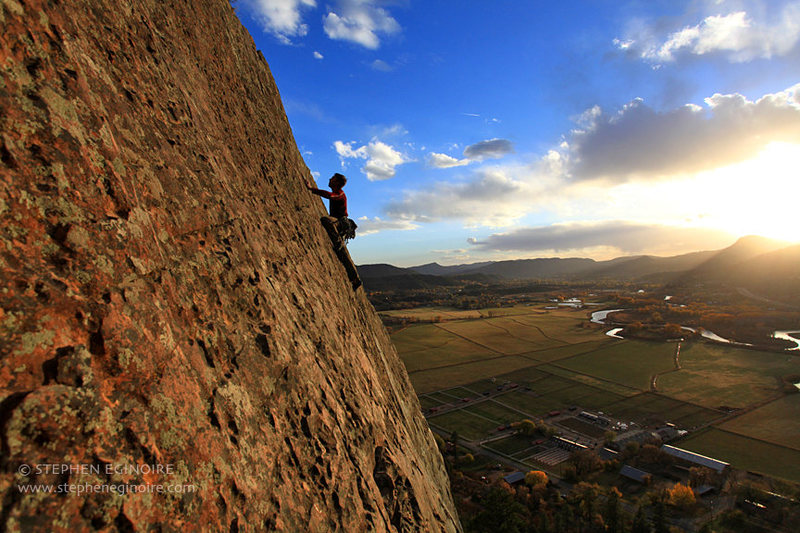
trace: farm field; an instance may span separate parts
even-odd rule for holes
[[[568,386],[544,394],[549,398],[558,401],[561,409],[576,405],[592,409],[604,409],[609,405],[620,400],[624,397],[612,391],[574,381],[570,381]]]
[[[471,342],[488,348],[498,353],[507,355],[518,354],[535,350],[563,345],[563,342],[551,340],[544,336],[538,329],[530,327],[524,328],[506,318],[494,318],[492,319],[452,322],[445,324],[439,324],[440,328]]]
[[[513,316],[513,322],[521,328],[538,328],[545,335],[552,340],[564,344],[574,344],[584,341],[597,340],[597,330],[585,327],[587,312],[580,310],[558,310]],[[604,340],[611,340],[608,336]]]
[[[800,482],[800,451],[714,428],[693,434],[677,442],[675,446],[719,459],[728,462],[736,468],[749,470],[774,477]]]
[[[463,339],[431,323],[404,329],[392,338],[399,352],[404,354],[404,361],[409,372],[428,368],[461,363],[484,359],[493,356],[502,355],[482,345]]]
[[[623,396],[627,396],[638,393],[641,389],[631,387],[615,381],[611,381],[584,373],[577,372],[564,367],[559,363],[542,365],[536,368],[547,372],[554,376],[559,376],[568,380],[601,389],[614,392]]]
[[[414,320],[431,321],[438,318],[447,320],[460,319],[474,319],[483,317],[478,310],[457,310],[438,307],[428,307],[430,308],[407,309],[401,310],[383,311],[382,314],[395,318],[404,318],[410,320]]]
[[[660,376],[658,383],[659,390],[665,394],[676,398],[714,408],[721,406],[740,408],[775,397],[780,394],[780,376],[796,373],[800,367],[800,360],[793,356],[780,353],[759,351],[701,342],[693,342],[685,344],[680,355],[681,371]]]
[[[634,341],[623,340],[604,345],[592,352],[559,361],[558,365],[578,372],[641,389],[647,389],[652,375],[674,369],[674,362],[675,343],[649,343],[642,341]]]
[[[674,444],[731,463],[735,467],[800,482],[800,395],[784,395],[780,378],[798,371],[800,359],[790,354],[758,351],[698,341],[682,343],[678,370],[675,365],[676,343],[612,339],[599,327],[587,326],[589,312],[563,309],[544,311],[527,306],[495,310],[472,311],[470,316],[456,310],[453,318],[443,322],[412,324],[392,336],[424,409],[431,410],[427,415],[431,426],[476,442],[498,434],[498,427],[527,418],[540,418],[574,416],[575,410],[601,411],[613,419],[652,428],[669,422],[691,433]],[[493,443],[514,455],[530,447],[530,439],[507,439]],[[443,316],[444,309],[418,310],[417,316]],[[734,409],[752,409],[735,418]],[[586,431],[590,437],[600,436],[600,431]]]
[[[524,415],[514,408],[510,408],[505,405],[489,400],[471,406],[464,409],[465,411],[501,422],[503,424],[519,421]]]
[[[479,310],[464,310],[441,307],[425,307],[421,308],[382,311],[381,314],[396,318],[405,318],[411,320],[434,320],[436,319],[445,320],[472,319],[504,316],[530,313],[535,312],[529,307],[496,308]]]
[[[561,400],[547,396],[540,396],[536,397],[518,392],[512,392],[502,396],[500,399],[496,400],[504,405],[512,405],[520,410],[534,414],[543,414],[555,410],[564,408],[565,406]]]
[[[492,358],[427,370],[409,371],[409,376],[417,394],[421,394],[459,385],[466,385],[474,382],[477,376],[493,376],[499,373],[509,372],[535,364],[532,360],[517,356],[502,356],[498,358]]]
[[[602,438],[605,430],[597,425],[585,422],[577,418],[572,417],[560,422],[560,425],[594,438]]]
[[[607,406],[608,414],[621,419],[631,419],[637,417],[646,421],[651,419],[668,421],[677,424],[681,427],[690,428],[721,418],[725,413],[701,407],[693,404],[687,403],[657,394],[649,393],[644,393]]]
[[[747,436],[754,437],[773,443],[800,450],[800,394],[792,394],[784,397],[720,425],[719,428],[735,433]]]
[[[506,455],[513,456],[532,448],[531,439],[528,437],[524,437],[519,435],[515,435],[509,437],[494,441],[488,444],[491,449]]]
[[[545,363],[552,362],[583,354],[592,352],[605,345],[614,342],[611,338],[607,337],[599,338],[595,335],[593,339],[546,349],[536,350],[525,354],[526,356],[536,360],[536,361]]]
[[[471,440],[477,440],[496,429],[498,422],[467,412],[463,410],[459,410],[430,418],[428,423],[434,426],[442,428],[449,432],[455,431],[462,437]]]

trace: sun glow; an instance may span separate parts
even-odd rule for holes
[[[642,223],[720,230],[719,242],[708,242],[708,249],[730,245],[738,236],[757,235],[792,242],[800,242],[800,144],[771,143],[752,159],[701,173],[652,181],[629,182],[605,189],[600,186],[586,187],[580,190],[584,198],[567,205],[580,207],[571,213],[564,209],[560,213],[562,220],[579,216],[586,220],[621,219]],[[673,253],[685,253],[685,243],[675,241]],[[668,252],[659,250],[662,256]]]
[[[747,161],[701,174],[691,181],[687,193],[688,200],[697,210],[695,223],[702,226],[719,228],[737,235],[753,234],[800,243],[800,218],[798,206],[800,202],[800,145],[783,143],[771,143],[756,157]]]

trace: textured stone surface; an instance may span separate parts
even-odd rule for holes
[[[0,528],[12,531],[136,530],[315,531],[459,531],[444,469],[401,362],[362,290],[353,292],[319,221],[324,206],[303,187],[308,172],[297,149],[267,64],[226,1],[86,1],[0,0],[0,389],[0,486],[3,496]],[[160,494],[22,494],[17,486],[25,483],[196,484],[197,492]],[[170,474],[83,472],[25,474],[23,465],[54,464],[98,465],[172,464]]]

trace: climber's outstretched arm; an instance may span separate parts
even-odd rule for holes
[[[320,196],[324,198],[329,199],[331,194],[329,191],[318,189],[314,187],[313,188],[310,184],[306,183],[306,186],[309,191],[316,195]]]

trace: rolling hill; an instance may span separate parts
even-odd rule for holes
[[[667,283],[671,286],[685,286],[696,283],[717,282],[745,289],[772,299],[784,302],[800,302],[800,246],[758,236],[747,236],[741,238],[729,247],[719,250],[696,252],[667,257],[649,256],[625,256],[605,261],[597,261],[587,258],[536,258],[446,266],[435,263],[403,268],[386,265],[365,265],[357,267],[369,290],[428,288],[454,285],[466,280],[485,282],[509,280],[572,281],[642,281]]]

